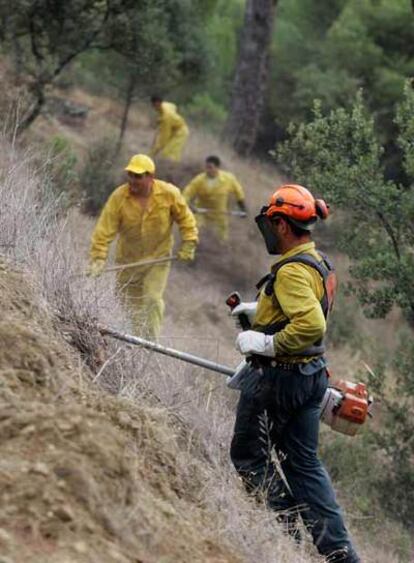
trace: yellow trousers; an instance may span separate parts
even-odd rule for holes
[[[173,136],[169,139],[160,152],[160,156],[170,160],[178,162],[181,161],[182,153],[185,144],[187,140],[189,135],[189,131],[187,127],[183,127],[173,134]]]
[[[213,213],[209,214],[197,214],[196,216],[197,226],[200,230],[204,227],[209,229],[213,231],[217,237],[221,242],[226,242],[229,237],[229,221],[227,216],[223,214],[216,214]]]
[[[165,305],[163,299],[163,295],[167,284],[170,268],[170,264],[162,264],[143,269],[127,269],[119,273],[117,279],[119,293],[124,307],[132,321],[134,330],[136,334],[149,338],[157,338],[161,329],[164,313]]]

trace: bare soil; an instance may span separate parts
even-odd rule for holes
[[[3,264],[0,271],[0,307],[3,313],[0,325],[0,552],[5,561],[18,563],[27,560],[35,563],[68,562],[233,562],[241,561],[235,549],[216,537],[213,514],[202,508],[202,494],[205,477],[202,461],[184,455],[180,442],[186,442],[185,428],[163,409],[149,403],[136,405],[114,398],[89,383],[88,372],[79,368],[79,358],[56,327],[56,323],[47,310],[39,306],[37,297],[28,280],[20,273]]]

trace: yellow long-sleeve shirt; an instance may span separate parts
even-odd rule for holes
[[[266,326],[288,320],[289,324],[275,335],[275,347],[276,355],[280,361],[307,361],[312,358],[301,357],[300,353],[323,337],[326,331],[326,322],[320,302],[324,294],[324,287],[322,278],[315,268],[301,263],[289,263],[279,268],[273,288],[273,295],[267,296],[263,288],[260,293],[257,309],[252,329],[259,331],[264,331]],[[320,260],[320,256],[316,251],[314,242],[309,242],[298,246],[281,256],[275,263],[302,253],[310,254]]]
[[[145,209],[136,198],[130,194],[128,183],[122,185],[115,190],[109,198],[103,209],[92,236],[90,255],[92,260],[99,258],[106,259],[108,252],[109,246],[117,234],[119,235],[116,251],[116,262],[121,263],[131,263],[141,259],[168,255],[171,251],[173,244],[172,226],[174,222],[178,224],[182,240],[198,242],[198,233],[194,217],[178,188],[160,180],[154,180],[148,204]]]
[[[183,192],[185,199],[189,202],[194,200],[195,205],[201,208],[206,208],[210,209],[214,212],[223,212],[227,210],[229,197],[233,195],[237,201],[242,201],[246,198],[242,187],[234,175],[228,172],[220,170],[218,174],[215,178],[209,178],[206,173],[202,173],[196,176],[185,188]]]
[[[158,120],[158,129],[154,145],[152,150],[154,154],[162,150],[173,137],[181,134],[181,132],[188,134],[188,127],[183,117],[178,112],[175,104],[168,102],[162,102]]]

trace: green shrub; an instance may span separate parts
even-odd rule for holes
[[[327,336],[327,341],[329,345],[338,346],[348,345],[351,346],[355,344],[359,341],[361,335],[358,332],[357,322],[355,310],[355,302],[348,299],[343,292],[339,292],[337,296],[335,306],[329,318],[329,328]]]
[[[208,94],[197,94],[185,108],[185,114],[194,121],[213,131],[220,131],[226,119],[227,114],[225,109],[211,98]]]
[[[414,185],[414,156],[413,143],[414,121],[414,92],[407,83],[402,101],[397,105],[395,123],[398,128],[394,142],[400,147],[407,179],[405,186],[387,179],[382,159],[384,150],[376,132],[374,117],[366,108],[360,94],[351,108],[339,108],[324,115],[320,104],[315,104],[313,117],[310,122],[290,127],[291,138],[278,149],[278,160],[295,180],[309,187],[314,193],[323,195],[341,213],[337,215],[338,245],[350,258],[351,287],[367,316],[373,318],[385,318],[394,306],[399,308],[407,321],[404,326],[408,334],[394,358],[383,362],[384,367],[375,367],[369,381],[370,390],[382,404],[382,415],[369,436],[369,444],[355,461],[362,464],[362,473],[375,467],[369,486],[365,486],[366,497],[380,503],[383,510],[413,532],[414,494],[414,346],[412,342],[414,311],[413,281],[414,273],[413,195]],[[333,464],[349,465],[356,484],[360,481],[346,449],[337,447]],[[340,320],[340,336],[346,335],[346,317]],[[384,351],[379,344],[376,354],[379,362]],[[340,452],[349,457],[340,462]]]
[[[386,456],[379,481],[379,487],[381,491],[381,499],[387,511],[397,519],[404,522],[413,532],[414,525],[412,516],[414,512],[414,367],[414,346],[412,342],[412,332],[406,329],[406,333],[400,337],[400,344],[387,369],[379,365],[374,371],[369,380],[370,387],[381,402],[382,407],[381,428],[373,434],[377,446]],[[386,373],[392,370],[392,382]]]

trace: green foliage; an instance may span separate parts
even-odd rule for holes
[[[196,94],[191,101],[185,108],[185,114],[195,122],[203,126],[204,128],[209,129],[215,132],[219,132],[225,121],[227,113],[224,108],[212,99],[209,94]]]
[[[229,102],[233,75],[237,55],[238,39],[238,35],[243,22],[244,10],[244,2],[241,0],[219,0],[215,10],[209,19],[206,23],[206,42],[210,64],[205,79],[200,85],[198,93],[209,95],[214,102],[226,107]]]
[[[111,2],[99,0],[71,0],[63,3],[58,0],[17,0],[12,4],[4,1],[0,3],[1,32],[4,40],[16,49],[20,64],[20,70],[45,83],[52,81],[55,74],[77,54],[82,51],[97,38],[111,10]]]
[[[83,205],[83,211],[94,216],[99,213],[109,196],[116,187],[116,181],[114,167],[116,148],[114,141],[111,139],[105,138],[90,146],[85,164],[79,175],[79,184],[82,191]]]
[[[139,10],[134,3],[116,17],[109,23],[107,33],[107,40],[115,52],[123,56],[122,66],[124,81],[129,79],[130,74],[134,76],[136,83],[140,88],[142,94],[147,86],[156,89],[163,83],[169,88],[178,78],[178,68],[182,54],[174,43],[173,35],[170,29],[169,15],[165,9],[165,0],[145,0],[140,2]]]
[[[269,102],[271,110],[280,125],[285,126],[291,121],[299,121],[307,117],[314,98],[323,100],[327,108],[331,109],[343,104],[347,97],[355,95],[358,89],[362,87],[367,91],[367,102],[371,110],[377,113],[382,131],[387,139],[392,132],[392,117],[394,104],[401,98],[402,85],[406,77],[414,74],[414,29],[412,25],[412,9],[407,0],[323,0],[317,3],[307,0],[294,0],[280,5],[274,40],[274,60]]]
[[[395,122],[400,131],[395,141],[404,154],[403,164],[409,185],[405,186],[386,180],[382,159],[383,149],[375,131],[373,116],[365,109],[361,93],[357,96],[351,109],[340,108],[323,114],[320,103],[314,105],[313,118],[309,123],[291,126],[289,130],[291,138],[278,148],[277,158],[291,177],[327,199],[335,210],[340,210],[336,218],[339,247],[351,257],[351,290],[355,292],[367,316],[384,317],[393,306],[399,306],[411,324],[414,312],[413,280],[414,276],[414,233],[413,229],[414,209],[414,151],[413,147],[414,115],[414,92],[408,83],[405,88],[402,101],[397,108]],[[370,389],[382,404],[381,431],[372,431],[366,439],[370,459],[382,460],[380,470],[369,481],[374,497],[368,490],[366,498],[373,498],[394,517],[412,528],[412,514],[414,510],[414,439],[414,347],[410,337],[402,341],[401,347],[391,366],[394,377],[392,384],[383,369],[376,369],[377,377],[370,377]],[[357,469],[353,469],[356,483],[360,483]],[[353,465],[348,453],[344,463]],[[358,462],[364,471],[363,456]]]
[[[53,83],[63,70],[81,55],[94,48],[94,57],[85,56],[84,63],[88,61],[95,65],[98,58],[100,67],[95,69],[94,80],[102,86],[104,77],[116,78],[117,90],[139,86],[141,95],[156,90],[163,94],[172,89],[183,92],[188,100],[188,85],[200,80],[205,74],[210,63],[205,30],[199,23],[203,17],[210,17],[217,1],[164,0],[71,0],[63,3],[59,0],[18,0],[14,3],[0,1],[0,35],[7,50],[12,56],[17,72],[31,79],[27,82],[33,103],[28,109],[28,114],[21,124],[22,129],[30,125],[40,112],[45,100],[45,86]],[[104,49],[102,56],[97,56],[97,49]],[[123,56],[121,62],[113,53]]]
[[[220,57],[219,53],[211,49],[212,42],[209,38],[210,26],[200,26],[200,21],[204,19],[210,20],[215,18],[216,0],[189,2],[191,1],[141,0],[139,4],[130,2],[123,12],[118,14],[109,21],[105,29],[105,41],[111,49],[102,51],[96,49],[87,52],[77,59],[72,78],[94,92],[101,93],[102,89],[111,95],[121,96],[125,103],[124,117],[127,117],[130,105],[137,99],[148,98],[150,94],[160,94],[181,104],[186,102],[206,88],[203,87],[208,74],[212,76],[213,56],[218,61]]]
[[[398,143],[404,154],[403,166],[408,177],[414,183],[414,100],[414,96],[411,89],[414,88],[414,79],[411,82],[411,87],[407,84],[405,88],[405,95],[403,100],[397,109],[396,118],[396,123],[399,128],[400,132],[398,139]]]
[[[414,210],[413,186],[406,188],[385,179],[382,161],[383,149],[375,133],[374,119],[366,110],[359,93],[351,110],[341,108],[324,115],[318,102],[314,105],[313,118],[309,123],[289,127],[290,139],[278,149],[278,161],[296,181],[302,182],[315,192],[323,195],[336,208],[345,210],[339,219],[343,227],[337,244],[352,258],[351,273],[353,277],[352,288],[356,293],[368,316],[383,317],[397,304],[410,319],[414,312],[414,297],[412,293],[412,281],[414,273],[414,233],[412,229]],[[412,139],[414,92],[406,85],[404,101],[399,107],[397,121],[401,126],[398,142],[405,154],[405,166],[408,175],[412,169]]]
[[[370,386],[376,397],[381,403],[381,429],[372,433],[377,447],[386,454],[386,461],[382,466],[382,471],[377,477],[382,502],[384,506],[396,519],[400,519],[409,527],[414,530],[412,515],[414,510],[414,390],[414,347],[412,341],[412,331],[402,335],[400,345],[389,367],[393,376],[392,386],[389,388],[389,377],[387,378],[387,371],[384,367],[379,366],[371,376],[369,382]]]
[[[121,11],[124,3],[129,0],[69,0],[65,2],[58,0],[17,0],[12,3],[5,1],[0,2],[0,33],[4,45],[12,55],[15,65],[16,73],[23,75],[32,99],[20,124],[20,130],[27,128],[38,116],[45,102],[45,87],[53,83],[63,70],[81,53],[98,44],[108,21]]]
[[[343,346],[345,345],[352,346],[360,342],[361,335],[358,332],[357,321],[353,309],[350,305],[349,299],[340,291],[339,291],[336,299],[335,306],[329,318],[329,330],[327,336],[327,340],[328,346]]]
[[[397,484],[388,465],[384,460],[384,450],[378,445],[377,434],[372,428],[376,421],[368,421],[367,428],[355,437],[347,437],[331,431],[323,432],[321,442],[321,456],[335,485],[342,493],[340,500],[341,506],[344,502],[350,522],[355,527],[359,527],[363,523],[364,531],[374,537],[378,534],[384,534],[384,529],[387,529],[387,547],[393,549],[399,561],[409,561],[412,553],[412,542],[411,533],[407,529],[412,521],[411,515],[406,512],[402,513],[395,512],[396,502],[391,514],[389,501],[405,491],[405,487],[410,485],[408,480],[401,489],[402,482],[398,484],[399,492],[394,488]],[[394,527],[390,525],[390,515],[394,518],[396,523]]]

